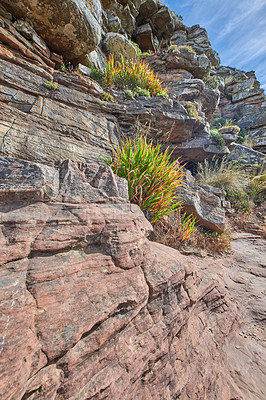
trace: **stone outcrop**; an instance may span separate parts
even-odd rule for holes
[[[32,0],[2,0],[0,7],[0,264],[0,356],[1,395],[4,400],[61,400],[65,399],[156,400],[190,399],[245,400],[263,393],[263,374],[259,371],[263,358],[262,346],[235,341],[240,319],[234,298],[225,287],[218,261],[181,255],[178,251],[148,240],[152,227],[138,207],[129,203],[126,180],[116,177],[100,160],[110,155],[112,145],[117,144],[122,136],[133,136],[136,120],[142,125],[150,125],[150,133],[156,140],[165,142],[173,151],[173,156],[194,162],[229,153],[228,147],[219,150],[211,139],[209,123],[219,101],[220,91],[207,89],[202,79],[210,73],[214,74],[219,61],[211,46],[205,30],[197,26],[186,28],[168,8],[152,0],[68,0],[64,2]],[[119,89],[110,90],[118,104],[101,101],[103,89],[98,83],[78,71],[91,73],[81,65],[74,71],[74,64],[94,65],[104,72],[105,53],[115,52],[106,43],[115,37],[124,43],[125,59],[135,49],[129,39],[137,40],[143,50],[159,50],[159,38],[162,50],[147,59],[168,88],[169,98],[139,96],[131,100]],[[220,113],[226,116],[233,115],[255,135],[263,136],[265,103],[262,92],[253,74],[220,68],[216,73],[233,75],[234,80],[222,90]],[[223,192],[196,186],[191,177],[190,188],[183,186],[183,197],[187,199],[187,206],[207,228],[224,231]],[[251,298],[256,297],[254,312],[260,327],[248,326],[246,331],[260,336],[262,315],[257,277],[261,278],[261,265],[251,270],[252,285]],[[246,365],[248,354],[252,351],[251,368],[257,371],[256,382],[237,361],[239,354],[235,345],[244,347],[240,360]],[[232,256],[225,267],[237,285],[243,260],[237,264]],[[241,291],[234,291],[235,285],[226,281],[231,292],[242,299],[245,290],[242,284],[251,281],[246,269],[240,280]],[[194,50],[183,46],[166,53],[169,44],[190,45]],[[243,302],[252,315],[252,304]]]
[[[85,0],[69,0],[62,2],[55,0],[49,0],[47,3],[40,0],[19,0],[15,2],[8,0],[1,1],[11,13],[17,18],[29,19],[32,23],[35,30],[45,41],[48,45],[50,49],[63,55],[66,60],[72,60],[93,50],[99,45],[101,38],[101,32],[102,8],[100,0],[91,0],[88,2]]]
[[[225,194],[224,190],[206,185],[199,185],[189,171],[186,171],[185,179],[182,185],[177,192],[178,197],[181,199],[183,208],[188,214],[192,214],[202,226],[209,230],[220,233],[224,232],[226,223],[225,218],[225,207],[229,205],[225,200]]]
[[[219,105],[219,114],[226,119],[233,119],[239,126],[241,128],[246,131],[250,140],[253,149],[264,153],[266,152],[266,102],[264,92],[264,90],[260,88],[260,84],[257,80],[254,71],[246,73],[237,69],[228,67],[221,67],[215,71],[216,75],[224,80],[224,89],[221,96],[221,101]]]
[[[10,360],[1,371],[1,390],[4,399],[32,398],[37,399],[83,399],[92,397],[116,399],[171,399],[175,397],[200,399],[214,395],[220,400],[229,399],[230,389],[224,376],[226,363],[222,356],[221,347],[229,333],[234,330],[237,313],[231,297],[216,280],[202,281],[195,271],[196,262],[174,250],[146,240],[151,227],[138,207],[128,203],[125,180],[116,178],[108,167],[65,161],[49,167],[29,162],[2,158],[0,179],[1,269],[1,360]]]

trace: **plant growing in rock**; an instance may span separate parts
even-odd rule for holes
[[[177,48],[177,45],[170,45],[168,49],[168,52],[172,52],[176,50],[177,50],[178,46]]]
[[[190,52],[191,53],[196,54],[195,50],[190,46],[188,45],[181,45],[177,47],[177,49],[183,51],[181,50],[186,50]]]
[[[219,85],[219,83],[218,79],[214,76],[211,76],[210,75],[206,76],[203,80],[204,82],[206,87],[210,89],[214,89],[212,90],[218,89]]]
[[[185,103],[185,107],[190,117],[195,118],[200,121],[200,118],[196,107],[193,103],[188,101],[188,102]]]
[[[115,63],[113,56],[110,56],[106,65],[106,71],[104,75],[105,84],[108,86],[112,86],[115,85],[130,89],[136,92],[139,90],[138,88],[146,90],[146,96],[147,94],[158,96],[167,97],[167,90],[162,87],[162,83],[155,72],[143,61],[133,62],[126,62],[122,56],[120,63]]]
[[[59,85],[55,82],[51,81],[47,81],[42,84],[48,89],[51,90],[56,90],[58,86]]]
[[[104,91],[103,92],[100,97],[102,101],[106,102],[117,103],[117,102],[112,95]]]
[[[168,149],[162,152],[161,145],[154,146],[151,142],[149,144],[144,137],[140,136],[139,138],[134,140],[128,139],[122,142],[121,146],[117,146],[113,151],[113,159],[109,158],[104,160],[118,176],[126,178],[128,182],[130,201],[139,205],[151,218],[151,222],[155,222],[180,206],[182,202],[178,201],[175,193],[178,186],[180,186],[184,173],[180,164],[175,161],[170,161],[171,154]]]
[[[221,151],[225,146],[225,140],[223,138],[221,133],[216,129],[212,129],[211,132],[211,137],[213,140],[217,148],[219,148]]]
[[[198,170],[196,178],[201,183],[205,185],[209,185],[227,190],[234,190],[241,191],[245,188],[248,183],[247,173],[238,163],[229,161],[225,158],[219,159],[214,158],[210,161],[206,160],[202,163],[198,163]]]

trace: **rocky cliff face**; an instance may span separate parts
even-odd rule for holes
[[[1,360],[10,360],[2,370],[1,389],[4,399],[83,399],[87,398],[134,399],[212,398],[229,399],[229,388],[225,378],[224,357],[220,350],[225,340],[234,329],[237,312],[231,297],[217,281],[199,277],[194,259],[182,255],[177,251],[149,241],[145,238],[152,228],[138,207],[128,203],[126,181],[113,175],[109,168],[70,162],[58,163],[52,167],[6,158],[1,158],[1,285],[2,317]]]
[[[211,139],[209,124],[220,98],[220,91],[207,88],[202,80],[219,62],[211,46],[205,30],[198,26],[186,28],[168,8],[152,0],[87,1],[79,0],[56,1],[2,0],[0,7],[0,144],[0,234],[1,316],[0,320],[1,390],[3,400],[72,399],[205,399],[232,400],[256,391],[251,380],[246,392],[242,390],[245,377],[233,382],[237,367],[222,349],[236,333],[240,319],[235,302],[218,274],[210,271],[214,262],[181,255],[178,251],[149,241],[151,226],[138,207],[129,203],[126,182],[114,176],[110,169],[102,165],[100,158],[110,154],[111,147],[123,136],[132,135],[135,123],[150,124],[152,134],[167,137],[175,156],[182,156],[183,160],[197,161],[229,153],[228,147],[220,151]],[[157,71],[168,87],[169,98],[126,98],[120,90],[112,90],[118,104],[101,102],[102,87],[88,76],[56,69],[64,60],[89,65],[93,62],[99,69],[104,67],[103,53],[118,52],[136,57],[136,51],[129,38],[136,40],[143,50],[157,50],[160,44],[166,48],[169,43],[192,46],[177,48],[172,52],[160,52],[147,58],[147,62]],[[196,186],[189,174],[184,188],[188,209],[194,210],[202,221],[206,218],[208,228],[224,231],[223,192]],[[220,112],[226,117],[235,110],[234,100],[225,98],[227,91],[237,94],[236,104],[243,108],[242,123],[254,114],[252,107],[263,109],[262,93],[253,75],[245,74],[244,86],[231,82],[222,94]],[[259,96],[259,103],[250,103],[243,94],[246,87],[253,100]],[[255,126],[264,126],[258,112]],[[189,195],[189,186],[193,186],[193,196]],[[192,104],[195,113],[188,112]],[[215,72],[222,75],[222,67]],[[49,89],[49,82],[56,85]]]

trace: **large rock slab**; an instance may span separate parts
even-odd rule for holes
[[[49,167],[28,162],[9,160],[4,183],[8,177],[13,181],[14,173],[19,167],[21,172],[14,182],[22,193],[29,180],[29,171],[53,171],[59,178],[59,191],[54,198],[41,201],[39,197],[10,199],[6,196],[0,198],[0,220],[1,270],[0,274],[1,328],[1,391],[6,399],[18,400],[22,398],[59,399],[99,397],[122,399],[172,399],[181,393],[181,398],[203,398],[208,393],[220,400],[229,399],[230,389],[224,377],[224,361],[221,355],[221,347],[229,333],[233,330],[237,312],[231,298],[217,281],[204,282],[197,276],[195,260],[182,256],[178,251],[147,240],[152,227],[137,206],[129,204],[125,190],[125,181],[115,177],[109,168],[68,161],[53,164]],[[39,182],[47,180],[44,174],[32,178],[32,190],[39,194]]]
[[[103,42],[103,46],[107,55],[113,55],[116,61],[121,61],[121,55],[127,61],[133,60],[136,61],[138,57],[137,52],[135,48],[129,40],[124,36],[118,33],[115,33],[111,32],[106,35],[104,40]]]
[[[192,214],[196,218],[200,225],[204,226],[205,228],[219,233],[223,233],[225,229],[225,209],[223,205],[225,200],[225,193],[223,190],[206,185],[197,185],[195,178],[191,175],[190,171],[187,171],[185,181],[182,186],[178,189],[177,193],[183,204],[184,209],[188,214]]]
[[[62,2],[58,0],[50,0],[46,2],[39,0],[19,0],[15,2],[8,0],[1,1],[13,15],[18,18],[28,18],[33,24],[35,30],[45,41],[51,50],[63,55],[66,60],[72,60],[93,50],[97,47],[101,39],[102,9],[100,0],[91,0],[88,2],[85,0],[69,0]]]

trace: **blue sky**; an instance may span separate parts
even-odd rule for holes
[[[227,66],[235,67],[242,70],[247,71],[255,70],[257,78],[261,82],[261,86],[266,90],[266,0],[166,0],[168,1],[161,1],[170,7],[170,9],[183,16],[183,23],[188,26],[198,24],[206,29],[212,44],[212,48],[218,52],[221,59],[221,64]]]

